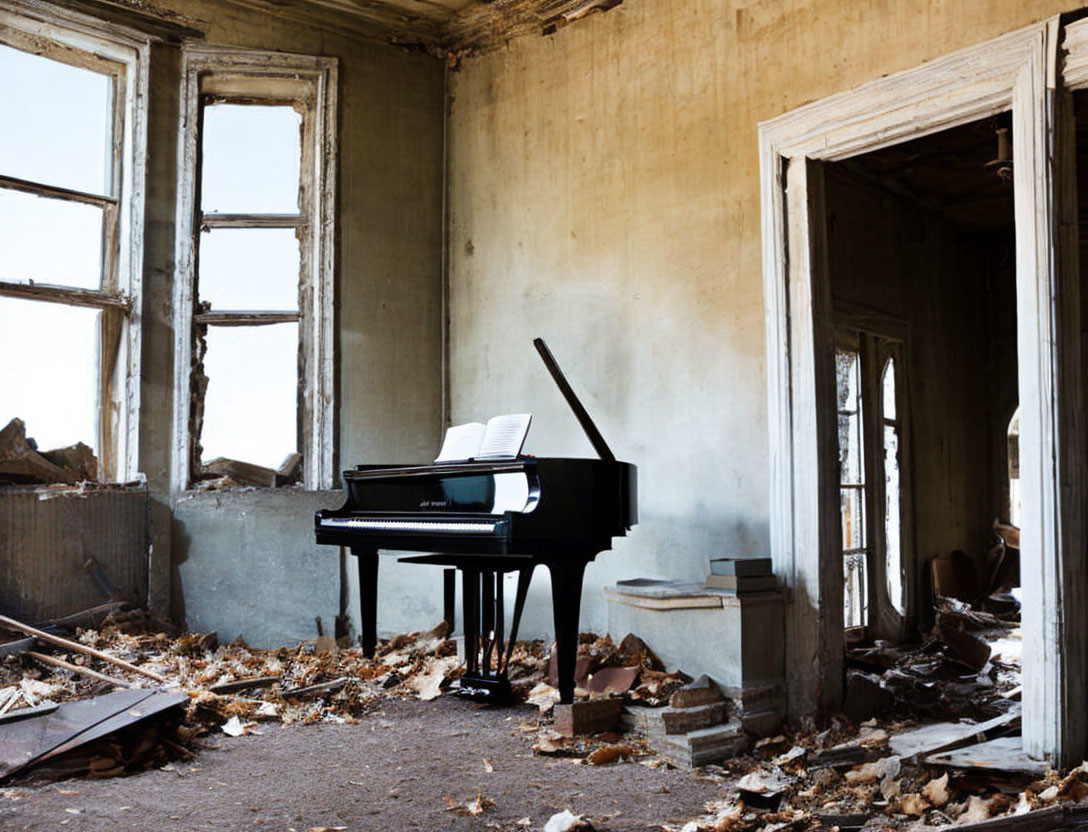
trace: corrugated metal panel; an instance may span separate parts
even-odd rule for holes
[[[84,567],[86,559],[95,558],[123,600],[142,605],[147,597],[148,495],[145,487],[70,489],[17,488],[0,488],[0,612],[28,621],[42,621],[76,612],[104,602],[107,596]]]

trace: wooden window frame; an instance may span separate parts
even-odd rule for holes
[[[1026,752],[1068,766],[1088,752],[1088,717],[1078,703],[1088,686],[1087,635],[1080,625],[1088,616],[1088,583],[1083,559],[1085,486],[1082,456],[1079,275],[1076,269],[1076,207],[1068,192],[1072,131],[1068,93],[1062,94],[1059,80],[1088,84],[1088,31],[1073,23],[1067,28],[1065,68],[1057,56],[1064,21],[1056,17],[797,109],[760,125],[763,275],[768,366],[768,411],[771,463],[770,534],[775,568],[788,585],[786,662],[789,717],[834,713],[843,696],[842,580],[838,562],[832,349],[832,308],[827,258],[823,162],[840,160],[1012,110],[1017,272],[1017,314],[1022,443],[1024,603],[1023,618],[1023,741]]]
[[[334,472],[334,399],[333,310],[337,143],[337,60],[333,58],[260,51],[213,48],[185,48],[182,60],[182,97],[183,136],[179,156],[176,271],[174,293],[175,342],[174,443],[170,486],[175,499],[189,487],[193,467],[190,421],[192,396],[193,327],[203,324],[240,326],[298,320],[300,325],[300,430],[304,488],[312,490],[332,487]],[[201,214],[198,199],[201,109],[206,97],[235,101],[292,104],[304,114],[299,218],[293,215],[257,214]],[[225,228],[283,227],[300,228],[300,304],[297,313],[261,312],[197,313],[195,293],[197,240],[202,226]]]
[[[140,380],[142,335],[141,315],[147,114],[150,43],[147,36],[66,8],[0,0],[0,44],[110,76],[113,80],[113,139],[108,194],[94,194],[0,175],[0,187],[52,199],[94,205],[103,209],[103,257],[100,288],[86,289],[36,282],[31,274],[23,281],[0,281],[0,295],[98,309],[103,313],[100,320],[96,448],[102,480],[127,481],[138,478]]]

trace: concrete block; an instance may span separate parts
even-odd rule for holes
[[[684,582],[643,581],[606,588],[609,632],[616,636],[630,632],[640,636],[671,670],[682,670],[692,676],[704,674],[737,706],[737,715],[746,729],[760,736],[776,731],[785,714],[783,594],[774,592],[735,595]]]
[[[724,697],[718,687],[705,673],[692,682],[674,691],[670,698],[670,706],[676,708],[694,707],[724,701]]]
[[[683,734],[666,734],[653,728],[648,734],[648,742],[651,749],[676,765],[688,768],[719,762],[744,752],[748,747],[749,741],[739,721],[734,720],[726,724],[697,730]]]
[[[616,725],[623,707],[623,700],[618,697],[577,702],[568,705],[558,704],[554,706],[555,729],[560,735],[567,737],[609,730]]]
[[[728,704],[724,701],[688,708],[678,708],[668,707],[660,710],[660,719],[664,726],[665,734],[679,734],[720,724],[726,720]]]

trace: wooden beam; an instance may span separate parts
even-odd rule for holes
[[[40,197],[56,199],[92,205],[103,209],[118,205],[118,200],[113,197],[98,195],[66,188],[46,185],[32,181],[4,175],[0,175],[0,187],[31,194]]]
[[[0,296],[5,296],[100,309],[117,309],[127,314],[131,312],[132,300],[122,293],[110,293],[92,289],[84,289],[53,284],[5,281],[0,280]]]
[[[258,326],[282,323],[296,322],[300,320],[300,314],[296,311],[240,311],[231,311],[205,312],[193,316],[194,323],[199,324],[219,326]]]
[[[307,218],[300,214],[245,214],[207,213],[201,215],[200,224],[201,228],[213,229],[218,228],[297,228],[307,226]]]

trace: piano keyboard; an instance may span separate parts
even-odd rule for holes
[[[464,521],[396,520],[361,518],[339,518],[331,517],[322,519],[320,525],[326,527],[341,527],[380,531],[462,534],[494,533],[499,521]]]

